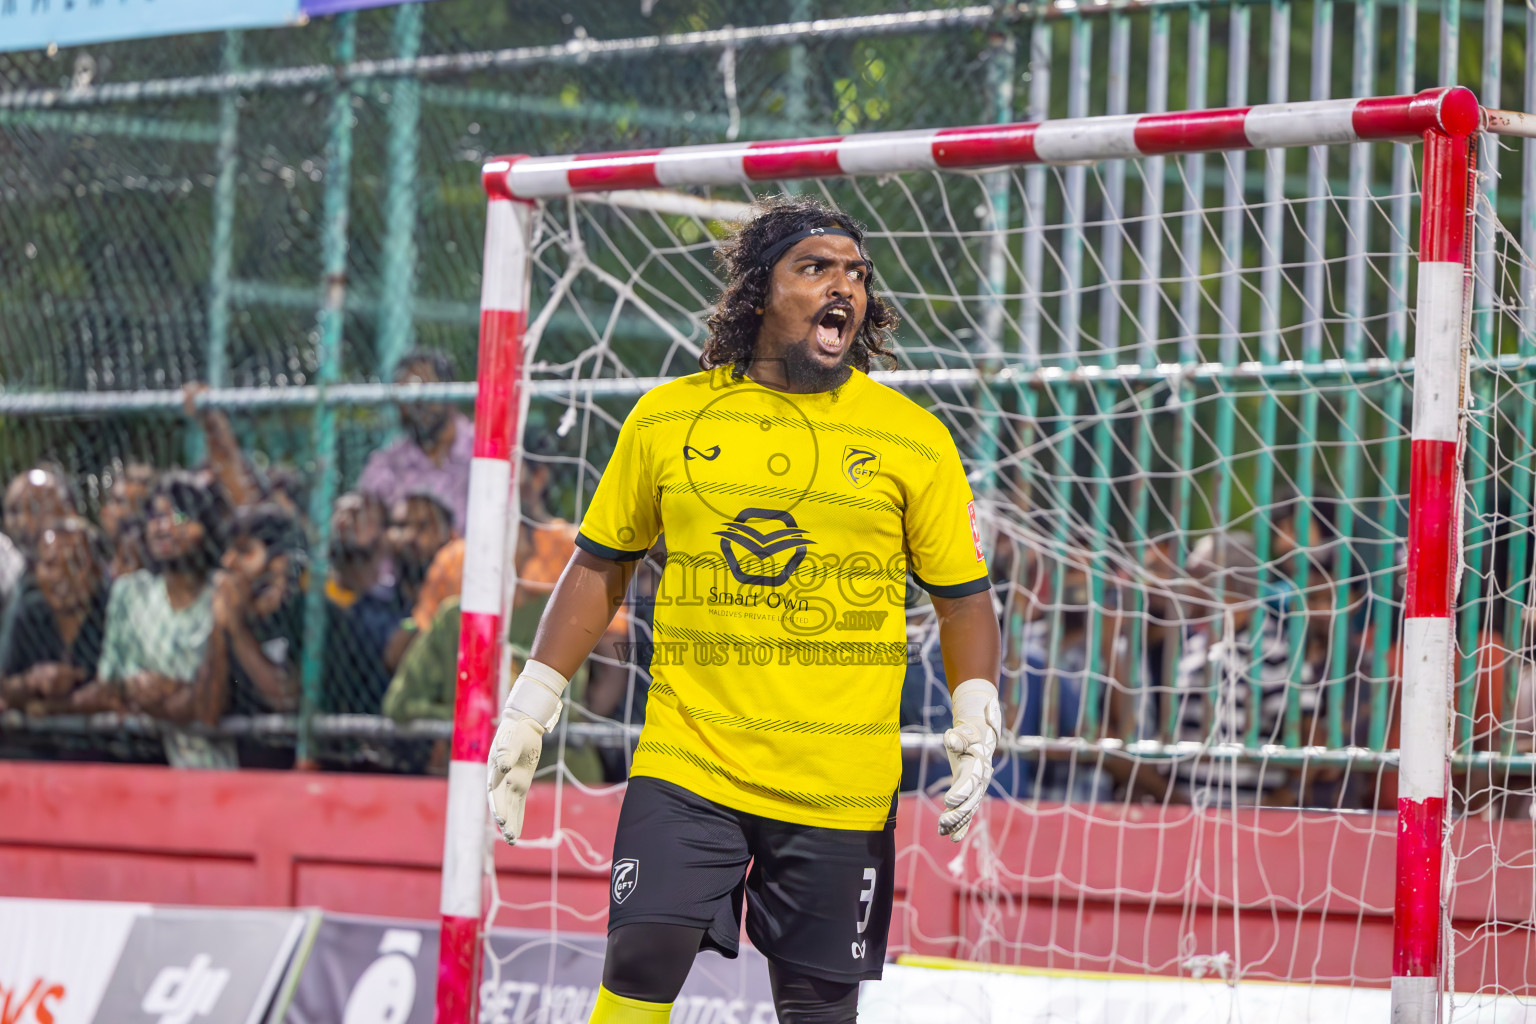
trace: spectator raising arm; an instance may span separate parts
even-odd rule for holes
[[[199,407],[198,398],[211,389],[205,384],[194,382],[183,386],[183,407],[186,415],[196,421],[203,429],[206,443],[208,467],[217,483],[221,486],[232,505],[239,507],[251,505],[260,500],[261,494],[232,430],[228,416],[221,410],[206,406]]]

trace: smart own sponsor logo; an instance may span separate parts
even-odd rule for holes
[[[734,519],[727,521],[713,535],[721,537],[720,550],[733,577],[742,585],[777,587],[787,582],[805,559],[809,546],[814,543],[789,511],[750,507],[741,510]],[[740,557],[743,553],[760,562],[765,562],[786,552],[793,552],[776,573],[751,572],[744,568]],[[753,524],[761,521],[778,522],[779,528],[765,528]]]

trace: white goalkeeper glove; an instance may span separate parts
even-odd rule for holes
[[[997,688],[992,682],[975,677],[959,684],[952,693],[954,727],[944,733],[944,744],[952,772],[952,783],[945,797],[946,810],[939,817],[939,832],[955,842],[962,840],[977,809],[985,797],[994,773],[993,758],[1002,730],[1000,706]]]
[[[558,671],[540,662],[529,660],[509,692],[488,758],[489,803],[494,820],[508,843],[515,844],[522,830],[526,799],[541,755],[543,736],[557,724],[563,708],[563,696],[568,682]]]

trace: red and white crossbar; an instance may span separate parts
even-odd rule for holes
[[[1430,130],[1460,135],[1476,129],[1480,110],[1472,92],[1458,87],[1427,90],[1414,96],[1317,101],[1159,114],[1122,115],[1026,123],[860,134],[839,137],[662,148],[622,152],[544,157],[499,157],[485,164],[484,180],[495,198],[543,199],[590,191],[739,184],[800,178],[1031,164],[1065,165],[1166,154],[1340,144],[1368,141],[1418,142]]]
[[[582,192],[682,186],[727,185],[810,177],[1027,164],[1070,164],[1162,154],[1377,141],[1425,141],[1410,522],[1408,616],[1404,632],[1404,709],[1393,1002],[1397,1024],[1427,1024],[1435,1020],[1439,975],[1440,877],[1454,586],[1462,328],[1467,261],[1468,147],[1481,115],[1473,93],[1458,86],[1409,96],[1272,105],[1170,114],[1125,116],[556,157],[499,157],[484,165],[483,182],[488,198],[475,429],[442,892],[442,925],[435,1024],[470,1024],[476,1018],[487,828],[486,757],[495,726],[509,532],[515,530],[514,449],[521,398],[532,201]]]

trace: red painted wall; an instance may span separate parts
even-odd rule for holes
[[[901,809],[894,950],[1068,969],[1173,972],[1189,954],[1232,953],[1253,977],[1384,984],[1389,979],[1394,828],[1392,816],[1253,810],[1219,815],[1177,808],[992,805],[985,832],[962,849],[936,836],[934,803],[907,797]],[[435,920],[446,783],[439,779],[291,772],[197,773],[153,767],[0,762],[0,895],[144,901],[170,904],[316,906],[336,911]],[[496,848],[499,925],[601,931],[605,924],[608,856],[620,795],[539,786],[527,812],[530,836],[561,835],[559,844]],[[1451,840],[1460,857],[1452,914],[1458,932],[1455,984],[1464,991],[1492,984],[1535,995],[1536,835],[1531,821],[1459,823]]]

